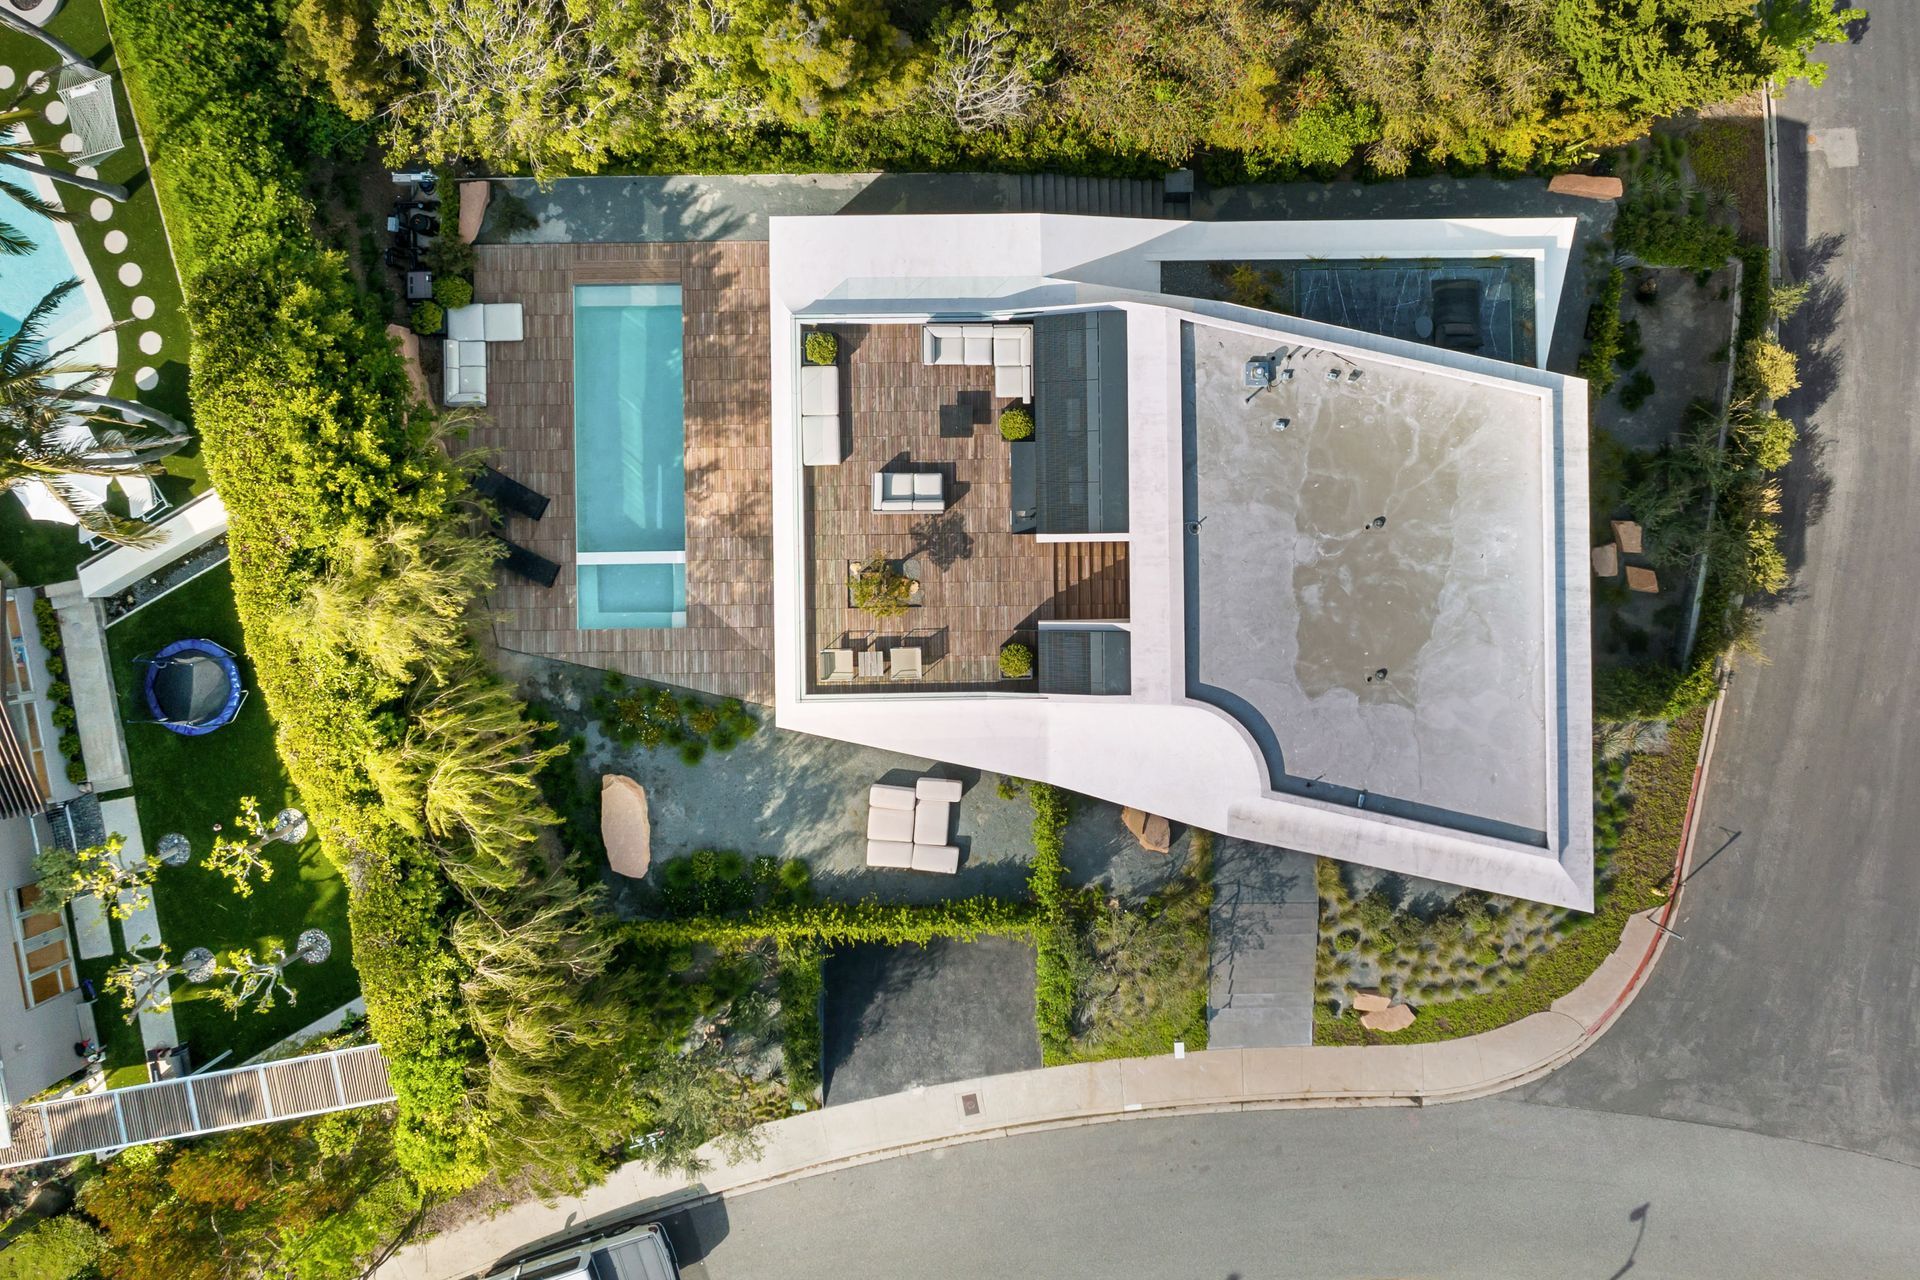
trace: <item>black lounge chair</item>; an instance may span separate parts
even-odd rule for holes
[[[536,521],[540,519],[550,503],[550,498],[537,492],[490,466],[483,466],[473,482],[476,490],[503,511],[521,515]]]
[[[491,535],[508,551],[501,564],[507,571],[545,588],[553,587],[560,573],[561,566],[497,534]]]

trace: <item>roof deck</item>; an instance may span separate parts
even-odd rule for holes
[[[1040,621],[1126,615],[1125,543],[1040,543],[1032,533],[1012,533],[1011,449],[998,433],[998,410],[1013,402],[994,397],[992,367],[923,364],[919,324],[825,326],[840,339],[842,425],[850,451],[839,466],[804,467],[804,540],[808,565],[807,608],[813,652],[808,693],[1034,691],[1033,681],[1002,681],[997,660],[1002,645],[1015,638],[1034,648]],[[923,647],[925,670],[919,681],[864,674],[844,683],[822,683],[818,655],[831,647],[886,650],[904,642]],[[849,603],[849,567],[878,555],[919,583],[906,615],[881,620]],[[873,477],[881,472],[936,472],[943,477],[946,506],[942,511],[899,514],[872,511]]]

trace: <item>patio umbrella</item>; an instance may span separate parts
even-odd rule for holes
[[[77,526],[78,518],[67,506],[59,501],[43,481],[31,479],[18,482],[11,487],[30,519]]]

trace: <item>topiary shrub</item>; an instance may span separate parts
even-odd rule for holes
[[[440,306],[449,311],[469,305],[473,302],[474,289],[471,282],[458,276],[450,276],[436,279],[433,285],[433,298]]]
[[[443,329],[445,322],[445,312],[440,303],[430,300],[419,302],[410,313],[410,325],[414,332],[423,335],[439,334]]]
[[[1034,667],[1034,656],[1032,650],[1024,644],[1011,643],[1002,647],[999,653],[999,668],[1003,677],[1011,679],[1023,679],[1032,675]]]
[[[1000,436],[1009,443],[1030,439],[1034,433],[1034,420],[1030,410],[1022,406],[1011,406],[1002,412],[999,419]]]
[[[68,781],[76,786],[86,782],[88,775],[84,764],[80,759],[69,760],[65,770]]]
[[[804,354],[807,363],[820,366],[832,365],[836,362],[838,353],[838,340],[836,335],[823,331],[814,331],[807,334],[804,341]]]

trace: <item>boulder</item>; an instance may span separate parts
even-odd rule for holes
[[[1412,1008],[1406,1005],[1392,1005],[1384,1009],[1364,1014],[1360,1020],[1363,1027],[1372,1030],[1384,1032],[1394,1032],[1403,1030],[1411,1026],[1415,1020],[1415,1014]]]
[[[1352,1005],[1355,1010],[1364,1014],[1387,1010],[1392,1002],[1377,989],[1369,988],[1356,990],[1353,995]]]
[[[472,245],[480,231],[490,199],[491,183],[484,180],[470,180],[459,182],[460,208],[458,234],[462,242]]]
[[[1573,174],[1563,174],[1555,177],[1549,182],[1549,193],[1604,200],[1617,200],[1623,197],[1623,181],[1617,177]]]
[[[606,847],[610,866],[616,873],[636,879],[646,876],[650,863],[650,824],[647,798],[644,788],[631,778],[616,774],[605,774],[602,781],[601,812],[602,837]]]
[[[1166,853],[1171,849],[1171,832],[1169,820],[1129,807],[1122,810],[1123,823],[1145,850],[1157,853]]]

